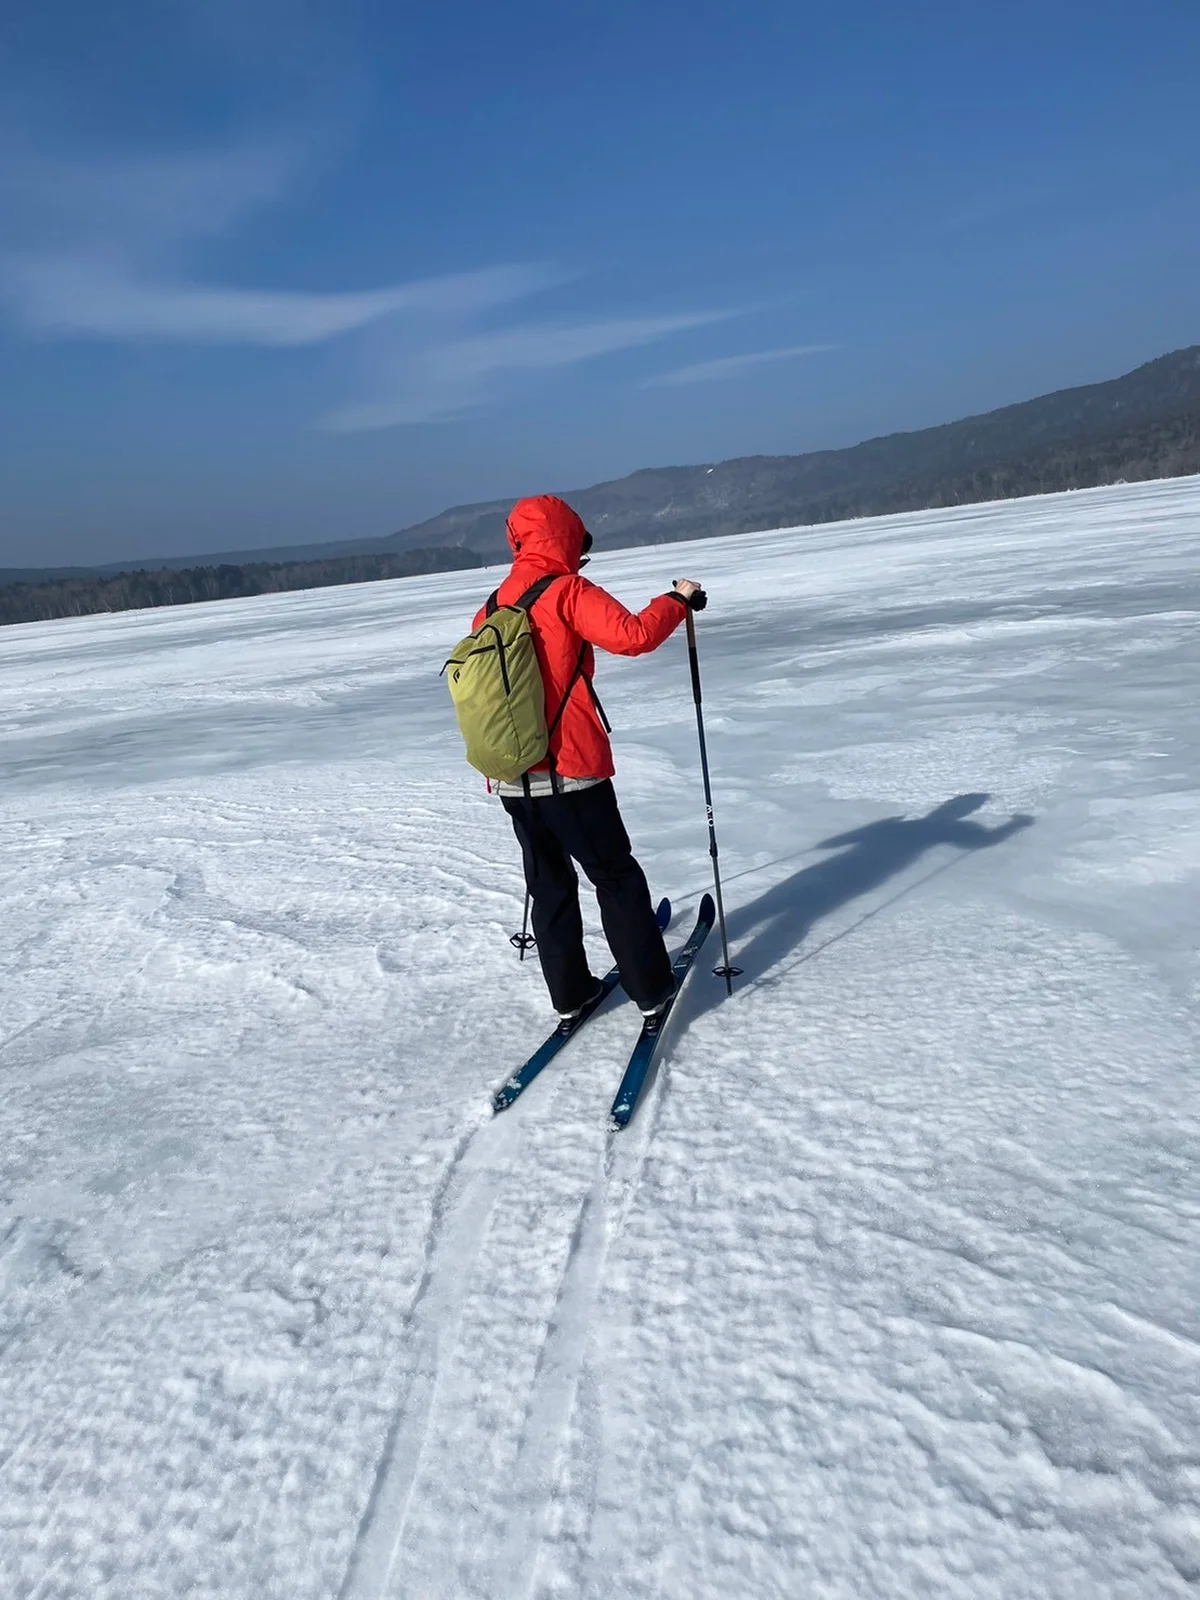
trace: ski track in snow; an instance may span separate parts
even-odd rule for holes
[[[339,1600],[365,1600],[390,1594],[531,1594],[552,1511],[550,1497],[582,1373],[588,1335],[610,1241],[635,1192],[653,1113],[646,1105],[642,1134],[609,1132],[594,1159],[592,1180],[565,1205],[559,1232],[566,1242],[549,1308],[526,1353],[533,1361],[528,1401],[516,1425],[492,1553],[473,1554],[448,1580],[438,1574],[446,1559],[443,1537],[409,1537],[410,1515],[422,1492],[422,1461],[429,1439],[453,1430],[453,1412],[464,1403],[444,1374],[456,1361],[471,1368],[475,1359],[461,1354],[468,1341],[463,1306],[473,1280],[486,1276],[487,1245],[491,1215],[517,1198],[518,1177],[509,1169],[532,1102],[523,1100],[500,1117],[462,1138],[439,1183],[425,1245],[426,1266],[401,1335],[419,1352],[390,1431]],[[444,1444],[429,1491],[440,1494],[444,1478],[455,1480],[471,1471],[473,1454]]]
[[[1200,479],[698,543],[687,554],[714,597],[699,631],[732,957],[747,969],[731,1000],[710,976],[716,932],[676,1009],[658,1072],[628,1130],[610,1133],[606,1117],[637,1023],[627,1003],[608,1006],[511,1109],[492,1119],[489,1092],[547,1030],[540,980],[507,946],[521,908],[516,852],[502,815],[470,780],[435,670],[487,582],[477,572],[0,631],[0,1595],[18,1600],[137,1600],[199,1594],[242,1600],[564,1600],[568,1598],[1171,1600],[1200,1583],[1200,1125],[1200,740],[1192,707],[1200,674]],[[671,945],[684,938],[709,867],[686,671],[677,640],[649,659],[602,663],[624,809],[654,890],[675,901]],[[597,580],[644,600],[685,560],[678,548],[602,555]]]
[[[410,1504],[436,1399],[442,1352],[452,1352],[458,1337],[464,1286],[471,1271],[478,1239],[495,1202],[494,1190],[476,1174],[471,1158],[479,1136],[470,1134],[461,1141],[434,1196],[432,1223],[425,1241],[425,1268],[404,1327],[397,1334],[416,1346],[415,1368],[393,1418],[341,1596],[355,1598],[385,1595],[402,1548]]]

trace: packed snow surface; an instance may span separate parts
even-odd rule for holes
[[[643,1597],[1171,1600],[1200,1582],[1200,1138],[1200,479],[599,556],[589,574],[638,605],[685,572],[710,588],[698,629],[731,946],[745,973],[731,1000],[711,974],[716,934],[678,1007],[659,1072],[628,1131],[610,1133],[606,1116],[637,1022],[618,996],[511,1110],[493,1119],[489,1093],[544,1035],[551,1020],[536,966],[514,957],[522,891],[508,822],[464,763],[439,667],[497,574],[472,573],[24,627],[0,632],[0,1596],[82,1600]],[[710,877],[683,632],[651,658],[601,662],[600,687],[617,730],[618,792],[654,891],[674,899],[676,946]],[[594,965],[608,964],[587,897]]]

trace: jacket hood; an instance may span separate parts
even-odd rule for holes
[[[547,573],[574,574],[578,572],[586,529],[576,512],[563,499],[550,495],[521,499],[514,506],[507,520],[506,530],[508,542],[513,554],[523,565],[528,563]]]

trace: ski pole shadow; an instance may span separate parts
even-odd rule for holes
[[[796,871],[752,901],[726,911],[731,960],[745,971],[744,985],[770,981],[773,971],[802,945],[816,924],[844,905],[879,888],[937,846],[953,846],[959,853],[866,914],[850,929],[845,929],[794,962],[807,960],[925,882],[960,862],[969,853],[996,846],[1033,824],[1034,818],[1020,813],[992,827],[967,819],[991,797],[984,793],[968,793],[950,799],[920,818],[888,817],[825,840],[815,848],[841,853]],[[692,992],[691,1016],[701,1015],[725,999],[714,987]]]

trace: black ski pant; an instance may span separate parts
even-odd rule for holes
[[[532,926],[543,973],[555,1010],[569,1011],[585,1003],[595,986],[585,953],[577,876],[571,861],[578,862],[595,889],[604,931],[627,993],[641,1007],[651,1006],[663,999],[671,990],[670,962],[652,905],[645,874],[633,856],[611,780],[598,785],[539,798],[501,798],[522,849],[526,882],[532,904]]]

